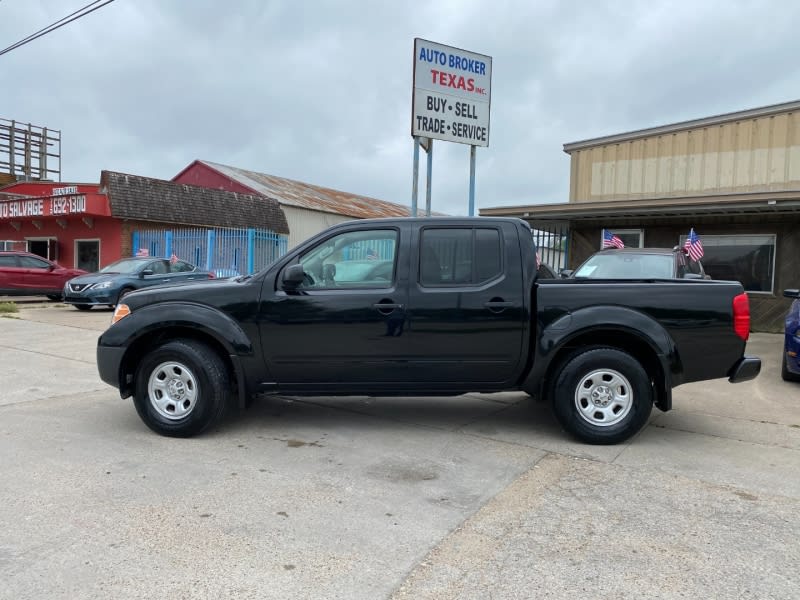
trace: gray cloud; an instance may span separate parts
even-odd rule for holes
[[[99,11],[0,58],[4,86],[0,116],[63,130],[63,179],[93,181],[104,168],[169,178],[197,157],[400,202],[410,202],[412,154],[410,111],[413,37],[418,36],[493,56],[491,146],[478,151],[477,206],[567,201],[569,160],[560,148],[566,142],[796,99],[798,41],[791,25],[800,21],[800,5],[778,1],[722,2],[663,1],[591,2],[568,1],[322,2],[119,0]],[[467,212],[469,147],[441,142],[434,145],[433,208],[457,215]],[[0,3],[0,44],[8,45],[86,3],[79,0],[7,0]]]

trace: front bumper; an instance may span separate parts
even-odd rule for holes
[[[130,387],[125,385],[127,383],[121,381],[121,366],[126,348],[113,346],[105,346],[98,344],[96,351],[97,366],[100,378],[104,382],[116,388],[120,389],[120,393],[123,394],[123,387]]]
[[[744,356],[735,364],[729,372],[729,382],[734,383],[742,382],[754,379],[760,373],[761,365],[761,361],[759,357]]]
[[[90,306],[99,305],[115,305],[118,290],[113,288],[97,289],[92,289],[91,285],[78,291],[72,289],[69,283],[63,288],[63,302],[68,304],[77,305],[86,305]]]

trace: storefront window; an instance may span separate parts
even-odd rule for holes
[[[705,254],[701,260],[706,273],[713,279],[740,281],[747,292],[773,293],[776,235],[700,235]],[[684,245],[686,236],[682,236],[679,244]]]
[[[644,246],[644,237],[642,229],[616,229],[612,228],[608,230],[621,239],[626,248],[639,248]],[[601,231],[600,248],[603,248],[603,231]]]

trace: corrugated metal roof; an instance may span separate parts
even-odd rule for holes
[[[262,195],[275,200],[282,204],[357,218],[405,217],[410,216],[410,207],[385,201],[297,181],[220,164],[208,161],[200,160],[199,162]]]

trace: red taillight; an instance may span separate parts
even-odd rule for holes
[[[215,279],[215,274],[211,272],[208,273],[208,278],[211,279]]]
[[[749,300],[746,292],[733,297],[733,320],[735,333],[746,342],[749,338],[750,326],[750,317]]]

